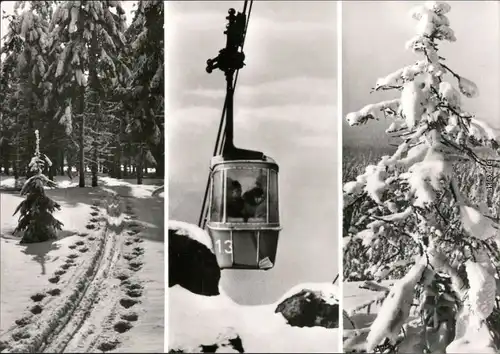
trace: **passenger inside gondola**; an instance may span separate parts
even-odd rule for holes
[[[244,221],[247,222],[251,218],[266,218],[265,204],[263,204],[265,198],[265,194],[263,189],[258,181],[255,186],[251,189],[245,192],[242,198],[244,202],[243,215]],[[264,208],[261,207],[264,206]]]
[[[228,178],[227,199],[226,210],[228,218],[243,218],[244,201],[242,197],[242,186],[238,181]]]
[[[267,218],[267,204],[264,202],[266,198],[266,191],[259,177],[251,176],[240,176],[239,181],[234,178],[227,177],[226,210],[228,222],[266,222]],[[248,187],[243,188],[242,184]],[[252,171],[252,175],[256,172]]]

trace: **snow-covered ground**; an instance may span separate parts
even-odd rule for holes
[[[1,236],[0,240],[1,266],[0,350],[7,346],[11,351],[82,352],[96,351],[161,352],[164,346],[164,198],[152,197],[151,193],[158,185],[135,185],[133,180],[118,180],[101,177],[98,188],[78,188],[65,177],[56,177],[58,188],[47,190],[47,194],[61,204],[61,210],[54,214],[64,225],[57,241],[26,245],[19,245],[19,238],[11,235],[17,223],[17,216],[11,216],[22,198],[15,192],[4,192],[0,195],[1,207]],[[9,178],[2,177],[2,187],[14,181]],[[145,181],[161,184],[164,181]]]
[[[238,334],[242,341],[245,352],[260,353],[297,353],[301,352],[330,353],[339,351],[338,329],[329,329],[321,327],[291,327],[280,313],[274,313],[279,302],[270,305],[246,306],[237,304],[224,294],[217,296],[203,296],[192,293],[177,285],[169,289],[169,349],[183,348],[184,352],[195,352],[201,343],[213,343],[220,342],[221,336]]]

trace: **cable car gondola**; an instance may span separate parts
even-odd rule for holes
[[[278,181],[279,165],[272,159],[261,152],[234,147],[233,139],[233,99],[238,70],[244,66],[243,44],[248,23],[246,12],[248,2],[246,0],[243,12],[236,13],[234,9],[229,10],[227,30],[223,33],[227,35],[226,47],[220,51],[216,58],[208,60],[206,69],[209,74],[217,68],[225,73],[227,86],[226,99],[214,155],[210,165],[210,173],[199,223],[202,228],[206,226],[212,240],[218,263],[221,269],[244,269],[267,270],[272,268],[275,264],[280,228]],[[248,16],[250,16],[252,2],[251,0]],[[224,117],[226,126],[223,131]]]

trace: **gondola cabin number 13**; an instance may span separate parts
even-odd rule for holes
[[[222,253],[231,254],[233,253],[233,249],[232,240],[221,240],[219,239],[215,241],[215,243],[217,250],[218,253]]]

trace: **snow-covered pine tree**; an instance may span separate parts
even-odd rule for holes
[[[80,116],[80,125],[78,141],[79,149],[80,188],[85,186],[85,154],[87,127],[85,120],[87,90],[93,91],[94,99],[90,106],[94,112],[92,121],[88,122],[94,124],[96,120],[100,120],[101,112],[100,102],[103,95],[104,82],[123,75],[127,75],[128,69],[118,55],[126,43],[125,32],[125,12],[121,5],[121,1],[95,0],[83,0],[79,1],[62,1],[55,10],[51,25],[52,50],[58,52],[58,61],[48,68],[49,75],[53,77],[59,94],[65,91],[78,92],[71,98],[79,103],[77,111]],[[70,100],[55,114],[62,124],[71,125],[73,115]],[[93,168],[93,186],[97,185],[97,169]],[[98,162],[92,161],[93,165]],[[87,86],[87,76],[89,81]]]
[[[127,38],[132,48],[129,59],[132,73],[123,89],[117,91],[124,101],[125,108],[129,113],[129,119],[127,123],[126,132],[134,145],[136,154],[136,162],[137,184],[142,184],[142,175],[145,161],[157,166],[157,172],[163,176],[164,148],[164,54],[164,2],[159,0],[148,1],[140,0],[131,25],[127,31]]]
[[[498,149],[499,136],[495,130],[462,108],[461,94],[471,99],[479,94],[474,83],[454,72],[438,53],[438,41],[454,42],[456,38],[446,15],[451,9],[449,3],[430,1],[411,10],[412,17],[418,21],[417,34],[407,42],[407,48],[422,56],[421,60],[400,69],[377,81],[375,90],[396,90],[400,92],[400,98],[367,105],[359,111],[350,113],[345,117],[350,125],[364,124],[373,119],[388,118],[393,120],[386,132],[402,140],[393,156],[383,156],[377,164],[367,166],[365,173],[344,185],[344,209],[356,205],[356,217],[346,227],[348,234],[345,240],[345,264],[355,265],[353,257],[372,265],[369,269],[358,264],[358,275],[381,279],[392,278],[397,279],[371,327],[366,344],[366,351],[437,353],[456,353],[460,352],[493,353],[500,351],[500,311],[496,295],[499,290],[499,250],[500,235],[498,221],[487,215],[493,211],[494,205],[474,205],[460,189],[457,177],[465,162],[472,161],[477,166],[488,167],[492,170],[497,162],[485,158],[484,151],[488,149],[491,155]]]
[[[27,179],[21,191],[21,195],[27,197],[17,207],[14,214],[20,213],[19,222],[13,233],[24,232],[20,243],[32,243],[41,242],[57,238],[57,231],[62,229],[63,224],[52,215],[55,210],[60,210],[60,205],[45,194],[44,185],[53,187],[57,185],[48,179],[42,172],[46,164],[51,166],[52,162],[46,156],[40,153],[39,142],[40,142],[38,129],[35,133],[36,138],[35,153],[29,165],[29,169],[33,175]]]
[[[14,168],[16,179],[19,175],[20,165],[26,165],[33,153],[34,141],[32,137],[36,126],[41,127],[40,122],[45,121],[42,117],[48,106],[48,98],[45,86],[49,84],[44,81],[45,70],[48,65],[48,19],[50,15],[53,1],[17,1],[14,6],[14,15],[4,16],[9,22],[8,30],[2,52],[6,56],[2,66],[2,85],[7,89],[2,94],[2,112],[8,116],[7,120],[11,120],[9,146],[16,152]],[[25,7],[29,3],[29,8]]]

